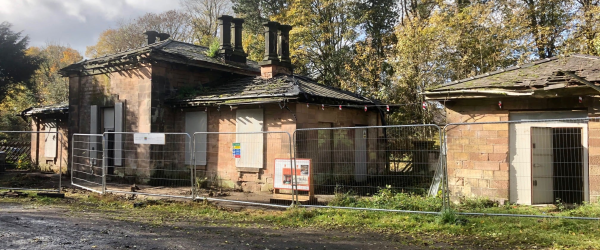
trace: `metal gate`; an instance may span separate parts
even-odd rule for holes
[[[103,179],[104,175],[103,162],[103,156],[102,143],[103,145],[102,135],[96,134],[72,134],[72,141],[71,164],[71,185],[91,191],[99,193],[103,193]]]

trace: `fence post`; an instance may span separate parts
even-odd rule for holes
[[[443,147],[441,152],[443,152],[442,163],[444,165],[442,165],[444,173],[443,183],[444,195],[445,208],[450,209],[450,192],[448,184],[448,180],[449,176],[448,177],[447,158],[448,154],[447,149],[447,124],[443,129],[441,136],[441,139],[443,143],[441,144]]]
[[[71,178],[70,176],[71,181],[71,185],[75,184],[74,183],[73,179],[74,175],[74,165],[75,167],[74,160],[75,142],[75,133],[73,133],[71,140],[71,155],[70,153],[71,159]]]
[[[190,165],[191,175],[191,191],[192,201],[194,201],[196,197],[195,175],[196,173],[196,163],[195,154],[196,142],[195,138],[196,134],[194,132],[194,134],[190,136],[191,135],[187,134],[190,139],[190,146],[191,152],[188,152],[191,154],[190,161],[191,167]]]
[[[103,133],[102,136],[102,150],[103,148],[102,155],[102,192],[100,193],[105,194],[106,192],[106,180],[107,160],[106,158],[108,154],[107,154],[106,150],[107,150],[106,144],[107,137],[105,133]]]
[[[63,140],[62,133],[59,133],[57,128],[56,137],[57,135],[57,145],[60,149],[59,158],[58,156],[59,168],[59,174],[58,189],[58,193],[61,193],[62,187],[62,161],[63,161],[62,157],[63,149],[62,144]]]

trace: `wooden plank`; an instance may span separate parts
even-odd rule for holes
[[[274,194],[272,199],[281,200],[292,200],[292,195],[290,194]],[[303,195],[298,195],[298,201],[303,202],[310,201],[312,197]]]

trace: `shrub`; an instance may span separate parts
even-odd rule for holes
[[[219,51],[219,47],[220,45],[219,40],[215,38],[211,43],[209,46],[208,51],[207,49],[206,55],[212,58],[218,57],[217,56]]]
[[[440,211],[442,208],[442,200],[439,196],[434,197],[410,193],[397,192],[389,186],[381,189],[377,193],[371,197],[357,198],[351,193],[337,193],[333,200],[328,204],[331,206],[362,207],[369,208],[388,209],[403,210],[426,211]]]

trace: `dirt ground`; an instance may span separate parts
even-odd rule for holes
[[[0,173],[0,187],[17,188],[43,189],[54,190],[58,189],[59,174],[36,171],[14,170],[7,170]],[[67,184],[70,180],[63,176],[62,181],[63,186]]]
[[[429,248],[433,245],[417,246],[409,244],[413,239],[397,235],[382,235],[374,233],[355,233],[306,229],[289,229],[279,230],[267,228],[247,228],[208,226],[199,221],[167,226],[154,226],[140,222],[125,222],[109,219],[105,214],[94,212],[74,212],[49,206],[31,207],[17,203],[0,202],[0,249],[410,249]],[[437,249],[445,245],[434,245]]]

